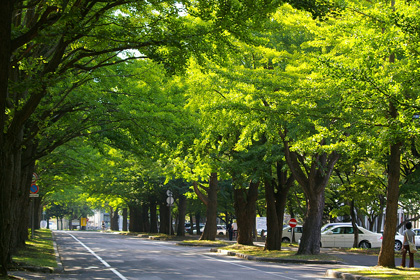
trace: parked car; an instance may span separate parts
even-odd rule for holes
[[[290,243],[292,239],[292,228],[289,226],[287,226],[283,228],[282,235],[282,242],[285,243]],[[303,232],[303,227],[302,225],[298,225],[294,228],[295,240],[300,240],[301,237]]]
[[[226,227],[222,225],[217,225],[217,235],[226,235]]]
[[[226,235],[226,227],[222,225],[217,225],[217,235]],[[203,225],[200,229],[200,232],[204,232],[205,225],[204,227]],[[196,230],[192,231],[196,234]]]
[[[335,223],[330,223],[326,224],[321,227],[321,233],[335,226],[340,225],[352,225],[352,223],[348,222],[339,222]]]
[[[201,223],[200,224],[200,231],[201,233],[205,230],[204,229],[205,224]],[[196,226],[194,223],[193,228],[193,234],[197,234]]]
[[[321,233],[321,247],[353,247],[354,239],[354,231],[352,225],[337,225]],[[362,227],[358,227],[359,232],[358,233],[358,247],[365,248],[374,248],[381,247],[382,243],[382,234],[372,232]]]
[[[395,239],[395,245],[394,247],[395,251],[400,251],[402,248],[404,237],[404,235],[403,235],[398,232],[396,232]]]

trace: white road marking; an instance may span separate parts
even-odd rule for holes
[[[79,243],[89,252],[94,256],[100,261],[101,261],[103,265],[107,268],[108,268],[122,280],[128,280],[128,279],[115,269],[111,267],[108,263],[99,256],[92,250],[78,239],[73,235],[69,233],[66,234],[68,234]]]

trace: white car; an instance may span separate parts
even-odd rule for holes
[[[282,242],[285,243],[290,243],[292,239],[292,228],[289,226],[285,226],[282,232]],[[301,237],[303,232],[303,226],[301,225],[297,225],[294,229],[295,240],[300,240]]]
[[[226,235],[226,228],[222,225],[217,225],[217,235]],[[204,232],[205,226],[204,226],[200,228],[200,231],[201,233]],[[194,233],[196,233],[196,230],[194,230]]]
[[[335,226],[340,225],[352,225],[352,223],[350,222],[338,222],[336,223],[331,223],[325,224],[325,225],[321,227],[321,233]]]
[[[337,225],[321,233],[321,247],[353,247],[354,239],[354,233],[352,225]],[[358,247],[365,248],[376,248],[381,247],[382,243],[382,234],[372,232],[362,227],[358,227],[359,232],[358,233]]]
[[[416,235],[415,237],[415,241],[416,247],[420,247],[420,229],[413,229],[413,231],[414,231]]]
[[[226,235],[226,227],[222,225],[217,225],[217,235]]]
[[[396,232],[395,239],[395,245],[394,247],[395,251],[400,251],[402,248],[404,237],[404,235],[403,235],[398,232]]]

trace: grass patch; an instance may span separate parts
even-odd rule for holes
[[[350,273],[356,275],[360,275],[378,279],[397,280],[405,280],[420,279],[420,268],[403,268],[399,267],[392,269],[393,268],[388,268],[376,266],[377,267],[355,268],[350,268],[336,269],[334,270],[346,273]]]
[[[198,236],[184,236],[170,235],[162,233],[145,233],[150,237],[160,238],[159,239],[159,240],[174,241],[195,240],[196,240],[200,237]]]
[[[292,259],[297,260],[301,260],[326,261],[324,260],[331,261],[341,261],[342,259],[338,257],[329,254],[307,255],[296,255],[296,251],[289,248],[285,248],[281,250],[264,250],[264,248],[260,246],[251,246],[245,245],[236,244],[228,246],[221,248],[221,249],[243,254],[257,257],[272,258]]]
[[[51,230],[45,229],[41,229],[34,232],[34,239],[29,239],[26,243],[26,247],[18,251],[13,257],[13,261],[21,265],[43,267],[57,267],[57,264],[53,245],[52,234]]]
[[[209,241],[211,240],[186,240],[179,242],[178,245],[197,246],[201,246],[218,247],[225,246],[229,245],[229,243],[221,240]]]

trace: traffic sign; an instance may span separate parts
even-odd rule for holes
[[[30,188],[30,193],[33,194],[37,194],[39,192],[39,188],[36,184],[32,184]]]
[[[34,171],[32,177],[32,181],[33,185],[39,178],[38,176]]]
[[[289,222],[289,226],[292,228],[296,227],[297,223],[296,219],[292,218],[291,218]]]
[[[166,196],[172,197],[173,195],[172,191],[171,190],[167,190],[166,194],[168,195]]]
[[[174,202],[174,198],[172,196],[168,196],[170,197],[167,197],[166,202],[169,203],[167,204],[171,206],[171,204],[172,206]]]

